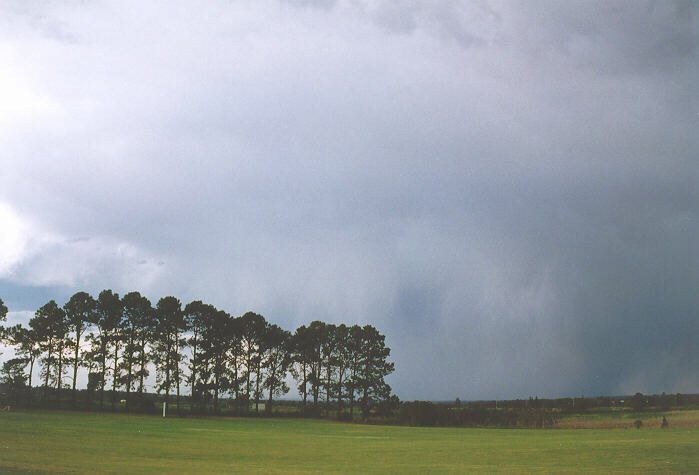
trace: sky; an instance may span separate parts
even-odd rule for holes
[[[0,296],[9,308],[8,323],[26,323],[36,309],[52,298],[62,304],[76,291],[139,291],[154,301],[171,294],[186,302],[201,299],[238,316],[251,309],[290,331],[314,320],[375,325],[385,336],[397,369],[387,380],[400,399],[492,399],[699,391],[699,67],[699,4],[692,1],[429,1],[337,0],[90,2],[0,0]]]

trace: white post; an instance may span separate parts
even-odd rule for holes
[[[166,416],[166,406],[167,404],[164,400],[163,405],[163,412],[162,417],[165,418]]]

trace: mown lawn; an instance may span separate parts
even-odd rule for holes
[[[219,418],[160,418],[153,416],[36,411],[0,413],[0,473],[15,471],[188,472],[274,471],[315,472],[349,471],[354,472],[480,471],[553,471],[557,472],[662,471],[699,472],[699,428],[572,430],[476,429],[420,428],[347,424],[325,421],[289,419]]]

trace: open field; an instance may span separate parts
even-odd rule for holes
[[[156,416],[35,411],[0,413],[0,472],[19,471],[205,472],[256,471],[326,472],[333,471],[373,472],[380,471],[569,471],[573,472],[646,471],[699,472],[699,427],[681,428],[672,426],[668,429],[599,429],[583,430],[561,429],[540,430],[508,429],[423,428],[350,424],[314,420],[235,418],[160,418]]]
[[[676,411],[639,413],[627,412],[616,412],[583,414],[579,414],[564,416],[556,425],[557,428],[575,429],[626,429],[633,428],[633,424],[635,420],[641,420],[645,429],[660,428],[663,416],[667,418],[669,426],[675,428],[699,428],[699,410],[678,410]]]

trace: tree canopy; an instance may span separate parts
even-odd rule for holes
[[[111,403],[114,408],[117,392],[126,393],[126,408],[134,408],[143,402],[147,377],[152,369],[155,373],[155,389],[167,403],[172,395],[179,411],[183,388],[188,388],[192,411],[204,411],[209,407],[218,412],[222,396],[234,401],[236,412],[260,411],[262,401],[265,411],[270,411],[276,399],[290,392],[290,378],[295,378],[305,413],[313,415],[329,414],[333,407],[339,416],[347,405],[351,415],[356,405],[365,417],[372,406],[389,399],[391,390],[384,378],[394,370],[384,336],[373,326],[336,324],[314,321],[291,332],[267,320],[260,314],[249,312],[237,317],[199,300],[184,305],[174,296],[162,297],[155,306],[138,292],[129,292],[122,297],[110,290],[103,290],[96,300],[86,292],[76,292],[62,308],[53,299],[37,310],[27,326],[17,325],[5,331],[5,340],[13,347],[18,358],[8,365],[6,377],[17,383],[20,379],[31,385],[35,362],[40,364],[43,401],[57,400],[62,389],[67,368],[72,367],[71,400],[75,404],[79,370],[87,369],[88,392],[99,391],[99,409],[104,407],[104,391],[111,386]],[[0,299],[0,321],[8,311]]]

